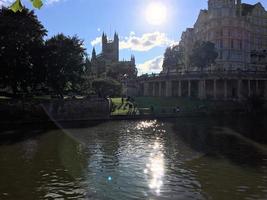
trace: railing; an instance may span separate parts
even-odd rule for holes
[[[213,70],[211,71],[192,71],[176,72],[162,73],[158,73],[146,74],[138,77],[139,80],[143,80],[155,78],[162,78],[181,77],[189,77],[187,76],[194,77],[199,77],[216,76],[220,77],[223,76],[227,76],[231,75],[231,76],[235,75],[240,76],[250,76],[255,75],[267,78],[267,71],[251,70],[245,70],[247,71],[241,70],[236,70],[218,71]]]

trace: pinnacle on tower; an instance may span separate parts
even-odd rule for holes
[[[133,55],[131,55],[131,62],[133,65],[134,67],[135,63],[135,56]]]
[[[92,56],[91,60],[95,60],[96,59],[96,55],[95,46],[92,51]]]
[[[114,36],[114,40],[119,40],[117,32],[115,32]]]
[[[105,33],[103,31],[102,38],[102,44],[107,43],[107,37]]]

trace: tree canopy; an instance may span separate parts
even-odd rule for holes
[[[122,64],[117,64],[116,67],[108,67],[107,74],[110,77],[118,81],[122,81],[121,80],[126,77],[125,76],[130,79],[133,78],[135,78],[137,75],[137,71],[136,67],[129,65],[131,64],[124,63],[120,63]]]
[[[168,71],[174,69],[176,69],[175,70],[179,68],[179,66],[183,65],[184,61],[184,57],[183,50],[179,45],[176,45],[172,47],[169,47],[165,50],[163,64],[163,71]]]
[[[98,95],[98,96],[103,97],[111,96],[112,97],[116,96],[120,96],[122,91],[122,85],[117,81],[113,79],[109,78],[104,79],[100,78],[93,81],[92,86],[95,91]]]
[[[47,31],[45,29],[37,18],[33,11],[29,11],[28,9],[23,9],[20,13],[15,13],[6,8],[0,9],[0,61],[1,65],[0,72],[0,83],[3,88],[8,86],[12,88],[14,95],[19,91],[28,92],[39,82],[43,79],[40,77],[42,69],[42,65],[41,63],[42,59],[42,55],[39,53],[43,51],[42,50],[44,41],[43,38],[46,34]]]
[[[131,63],[126,62],[117,68],[113,66],[107,66],[96,58],[96,55],[93,55],[92,60],[87,56],[82,40],[76,36],[70,37],[63,34],[59,34],[50,38],[45,41],[44,38],[47,32],[34,13],[26,8],[16,12],[4,7],[0,9],[0,61],[1,65],[0,70],[0,87],[3,95],[17,97],[32,96],[42,94],[51,94],[59,96],[63,99],[63,95],[74,94],[88,95],[94,92],[103,97],[120,95],[122,90],[122,85],[120,82],[126,73],[128,77],[132,76],[136,78],[137,72],[136,67],[132,67]],[[100,79],[94,75],[92,65],[96,63],[103,67],[103,72],[104,76]],[[97,70],[102,69],[100,66]],[[110,67],[109,71],[106,67]]]
[[[48,86],[54,90],[58,94],[62,96],[65,91],[72,91],[76,92],[78,91],[83,80],[83,76],[86,71],[85,67],[86,67],[85,57],[86,55],[85,50],[83,47],[83,42],[76,36],[72,37],[68,37],[62,34],[59,34],[46,41],[45,45],[47,54],[46,53],[46,58],[47,76]]]
[[[214,63],[215,63],[215,61],[218,56],[218,54],[215,47],[215,44],[211,42],[207,41],[208,42],[196,42],[193,49],[192,53],[189,58],[190,65],[200,68],[202,72],[203,70],[203,69],[209,66]]]
[[[3,7],[0,11],[0,61],[1,65],[0,70],[0,87],[6,89],[9,93],[12,92],[13,96],[18,96],[18,94],[23,94],[33,95],[37,92],[43,92],[50,91],[62,97],[65,93],[70,91],[78,93],[81,88],[85,78],[85,74],[90,70],[90,62],[88,58],[86,62],[86,54],[83,45],[83,41],[76,36],[72,37],[66,36],[62,34],[57,35],[44,42],[44,37],[47,31],[38,20],[34,12],[25,8],[20,12],[15,13],[9,9]]]

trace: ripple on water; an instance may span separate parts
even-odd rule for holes
[[[38,141],[34,143],[29,142],[24,144],[24,148],[32,145],[33,151],[23,152],[21,160],[30,158],[32,165],[27,162],[23,163],[21,173],[32,169],[32,182],[25,179],[28,175],[16,174],[16,179],[12,174],[16,173],[15,168],[2,167],[4,162],[19,164],[16,162],[18,149],[16,149],[13,159],[8,158],[9,151],[0,148],[1,173],[2,187],[11,176],[15,180],[8,183],[17,187],[23,187],[23,183],[35,186],[30,188],[21,188],[31,194],[35,192],[37,199],[77,199],[110,200],[129,199],[164,199],[169,200],[180,199],[267,199],[267,190],[266,157],[259,167],[253,165],[244,167],[235,161],[227,149],[240,143],[233,142],[233,138],[221,137],[219,141],[206,133],[213,128],[208,125],[189,122],[172,124],[168,122],[162,122],[155,120],[145,120],[133,122],[109,122],[90,128],[69,130],[77,141],[69,140],[65,133],[60,133],[61,137],[56,138],[52,135],[47,135],[44,139],[49,141]],[[0,199],[12,199],[10,191],[2,189],[0,184]],[[209,150],[210,146],[216,151],[216,156],[211,156],[202,151],[203,146]],[[237,147],[231,148],[236,160],[242,151]],[[78,159],[68,159],[84,157],[84,163]],[[178,126],[178,130],[171,129],[173,125]],[[84,145],[83,149],[80,148],[80,142]],[[243,141],[242,148],[247,148]],[[45,147],[39,148],[40,143]],[[54,154],[59,151],[63,154]],[[53,150],[48,151],[47,146]],[[11,191],[17,196],[16,191]],[[31,195],[25,196],[31,199]],[[24,193],[19,190],[18,194]],[[20,177],[21,181],[16,182]]]

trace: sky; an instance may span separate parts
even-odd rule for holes
[[[104,31],[112,40],[115,31],[119,34],[120,42],[120,60],[130,60],[131,54],[135,55],[137,68],[139,74],[150,73],[157,73],[161,71],[163,56],[166,47],[170,46],[179,42],[182,32],[187,28],[193,26],[201,9],[207,9],[207,0],[45,0],[44,6],[39,10],[35,9],[36,14],[48,32],[47,39],[58,33],[63,33],[70,36],[76,35],[83,40],[88,54],[91,55],[92,49],[95,46],[97,53],[101,53],[101,48],[100,37]],[[265,8],[267,8],[267,0],[242,0],[243,3],[247,3],[254,4],[260,1]],[[21,0],[28,8],[32,8],[28,0]],[[0,0],[0,4],[7,3],[13,0]]]

